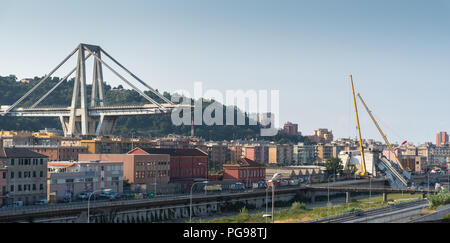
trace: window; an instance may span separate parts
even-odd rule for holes
[[[10,177],[10,178],[14,178],[14,172],[11,172]]]
[[[22,191],[22,185],[18,185],[18,191]]]
[[[36,177],[36,171],[33,171],[33,177]]]
[[[36,184],[33,184],[32,190],[35,191],[36,191]]]
[[[3,173],[3,179],[6,179],[6,174],[8,173],[4,172]]]
[[[18,178],[22,178],[22,174],[19,170],[18,174]]]
[[[43,165],[43,159],[41,157],[40,161],[40,165]]]
[[[43,184],[40,184],[39,190],[44,190]]]
[[[10,165],[14,165],[14,159],[11,159],[10,161]]]
[[[14,190],[14,185],[11,185],[10,187],[10,191],[13,192]]]
[[[43,177],[43,171],[40,171],[40,177]]]

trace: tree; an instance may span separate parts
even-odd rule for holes
[[[355,165],[348,165],[346,169],[342,172],[347,176],[345,177],[350,177],[354,175],[356,173],[357,169]]]
[[[333,175],[339,174],[343,174],[343,167],[341,159],[339,158],[332,157],[332,158],[327,159],[325,163],[325,172],[326,172],[328,176]]]

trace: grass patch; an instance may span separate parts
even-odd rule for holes
[[[331,216],[354,212],[379,207],[385,206],[389,205],[385,202],[384,203],[382,196],[368,198],[360,200],[354,200],[350,203],[345,203],[337,205],[331,205],[329,207],[320,207],[309,209],[307,209],[305,203],[296,201],[291,204],[290,208],[275,211],[275,222],[285,223],[288,222],[299,222]],[[263,216],[264,212],[252,214],[249,213],[246,207],[242,207],[238,215],[235,216],[218,218],[207,221],[198,221],[196,222],[219,223],[265,223],[265,219]],[[405,201],[418,199],[422,195],[412,194],[388,194],[388,200],[399,201]]]

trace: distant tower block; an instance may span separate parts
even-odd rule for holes
[[[191,137],[194,137],[194,119],[192,115],[191,122]]]

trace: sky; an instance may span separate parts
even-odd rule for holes
[[[450,0],[425,1],[421,0],[372,1],[368,0],[178,0],[156,1],[147,0],[103,1],[0,0],[0,76],[15,74],[19,79],[46,75],[80,43],[99,45],[140,78],[158,90],[171,92],[182,89],[192,92],[195,82],[202,82],[204,89],[229,90],[280,90],[280,124],[290,121],[298,124],[303,135],[311,135],[316,128],[331,128],[335,137],[356,137],[357,133],[349,75],[353,75],[356,92],[360,92],[390,141],[400,143],[406,140],[414,143],[435,142],[436,132],[449,131],[450,115],[448,111],[450,82]],[[383,140],[360,102],[358,106],[362,137]],[[114,86],[120,84],[119,79],[105,71],[105,81]],[[72,61],[54,75],[62,77],[76,64]]]

